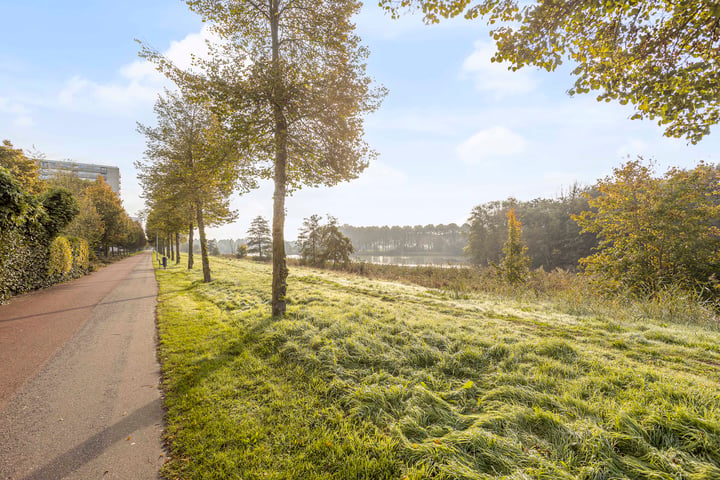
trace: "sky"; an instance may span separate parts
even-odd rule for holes
[[[524,69],[512,73],[503,65],[490,63],[493,47],[484,21],[457,19],[430,26],[415,14],[392,20],[373,2],[368,2],[355,19],[359,36],[369,49],[368,74],[389,92],[378,111],[365,118],[366,140],[379,155],[358,179],[330,188],[306,188],[287,198],[286,239],[293,239],[303,219],[313,214],[336,216],[339,222],[354,225],[415,225],[465,223],[475,205],[512,196],[520,200],[556,196],[574,184],[591,185],[628,159],[642,157],[655,160],[659,174],[671,166],[691,168],[702,160],[717,163],[720,141],[717,131],[696,145],[662,136],[663,130],[651,121],[630,120],[632,107],[596,101],[593,93],[572,98],[565,93],[573,84],[569,65],[552,72]],[[62,0],[0,0],[4,23],[0,35],[0,137],[27,151],[43,153],[47,158],[119,166],[121,173],[121,196],[126,209],[132,216],[145,207],[133,162],[142,159],[146,140],[136,129],[137,122],[154,126],[153,105],[159,92],[172,85],[138,55],[141,41],[164,53],[181,66],[190,66],[190,54],[202,54],[208,27],[179,0]],[[256,191],[231,199],[239,215],[236,223],[210,229],[210,238],[243,238],[253,217],[272,218],[272,185],[265,181]]]

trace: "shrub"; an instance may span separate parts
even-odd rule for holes
[[[14,295],[50,285],[47,273],[48,251],[48,240],[44,230],[36,225],[26,225],[20,228],[6,229],[0,229],[0,303]]]
[[[25,215],[28,205],[26,201],[25,195],[16,179],[10,173],[7,169],[0,167],[0,228],[5,229],[9,228]]]
[[[77,278],[89,272],[90,256],[90,249],[87,241],[81,238],[75,237],[68,238],[72,251],[72,268],[70,276],[73,278]]]
[[[70,243],[65,237],[59,236],[53,240],[50,246],[50,258],[48,266],[48,275],[58,277],[64,277],[72,270],[73,264],[73,258],[72,249]]]

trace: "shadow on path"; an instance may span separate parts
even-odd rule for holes
[[[97,306],[121,303],[132,301],[148,299],[149,298],[156,298],[156,295],[150,295],[148,296],[136,297],[119,300],[104,302],[65,309],[32,314],[28,315],[7,318],[5,319],[0,319],[0,323],[2,323],[19,320],[66,312],[86,309],[89,308],[93,308]]]
[[[162,408],[159,398],[138,409],[113,425],[87,439],[86,441],[52,460],[44,466],[25,477],[21,480],[59,480],[66,477],[71,473],[99,456],[112,445],[120,441],[124,441],[134,432],[155,423],[157,416],[157,411]]]

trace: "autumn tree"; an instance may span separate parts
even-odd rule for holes
[[[655,177],[652,166],[635,159],[615,169],[613,175],[598,182],[599,196],[589,199],[590,209],[575,217],[579,225],[586,231],[596,233],[600,241],[598,252],[582,260],[586,272],[598,279],[600,284],[612,291],[621,288],[637,292],[653,292],[667,285],[675,285],[688,289],[698,289],[705,295],[720,295],[718,276],[720,269],[720,167],[702,163],[690,170],[672,168],[661,177]]]
[[[26,156],[22,149],[15,149],[9,140],[4,140],[0,146],[0,167],[6,168],[19,183],[24,190],[31,194],[36,195],[42,193],[45,189],[45,184],[39,177],[39,168],[36,162]]]
[[[243,192],[255,186],[254,179],[246,170],[246,162],[241,158],[239,144],[227,134],[225,126],[218,116],[212,113],[203,102],[194,101],[181,93],[167,92],[156,101],[155,110],[158,123],[156,127],[138,126],[138,130],[145,135],[147,144],[144,162],[135,163],[140,172],[138,176],[150,205],[156,203],[171,212],[178,218],[184,218],[189,232],[190,251],[192,251],[193,219],[199,231],[204,282],[211,281],[205,226],[226,223],[237,217],[229,207],[229,197],[235,189]],[[191,267],[192,257],[190,253],[187,266]]]
[[[567,59],[574,64],[573,75],[577,78],[569,94],[599,91],[597,99],[635,105],[636,114],[632,117],[656,119],[660,125],[666,125],[665,135],[673,137],[684,137],[694,144],[710,132],[710,127],[720,119],[720,74],[718,50],[720,46],[720,5],[713,0],[682,2],[672,0],[614,1],[581,0],[577,1],[465,0],[380,0],[380,4],[396,15],[405,8],[422,10],[428,23],[463,14],[467,18],[484,17],[492,26],[491,35],[498,47],[492,61],[507,61],[512,71],[532,65],[552,72]]]
[[[103,248],[105,256],[109,255],[110,247],[121,244],[124,230],[124,225],[123,220],[126,215],[120,199],[108,184],[104,181],[103,177],[98,176],[97,180],[86,189],[85,193],[102,220],[103,226],[102,233],[100,237],[99,245]]]
[[[354,0],[319,2],[312,0],[277,0],[240,2],[228,0],[187,0],[188,6],[212,24],[213,30],[222,41],[214,47],[211,60],[200,61],[196,72],[181,71],[155,52],[146,49],[143,53],[179,84],[212,102],[216,111],[226,115],[238,137],[251,140],[249,152],[263,178],[272,178],[274,183],[272,232],[273,248],[272,314],[283,316],[286,308],[287,274],[284,234],[285,214],[285,198],[290,190],[304,186],[332,185],[355,178],[364,170],[373,154],[363,140],[363,115],[376,109],[384,91],[371,89],[371,82],[365,73],[367,50],[360,45],[352,18],[360,9],[361,3]]]
[[[500,270],[504,279],[511,284],[521,283],[526,280],[529,272],[528,268],[530,261],[527,255],[527,248],[522,241],[521,237],[522,233],[522,227],[521,223],[517,218],[514,209],[510,209],[507,214],[507,240],[503,247],[504,257],[500,265]]]
[[[105,228],[102,218],[95,207],[94,203],[89,199],[86,193],[87,188],[93,184],[93,181],[80,178],[69,172],[58,172],[46,180],[47,187],[54,187],[65,188],[71,192],[76,199],[79,208],[79,212],[68,226],[64,230],[62,234],[73,237],[79,237],[86,240],[91,251],[95,251],[99,244],[104,234]]]
[[[251,223],[247,233],[247,252],[253,254],[262,259],[270,256],[272,243],[271,232],[267,220],[261,216],[257,216]]]

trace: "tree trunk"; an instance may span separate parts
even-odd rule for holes
[[[192,269],[194,262],[193,251],[194,247],[193,242],[193,236],[194,230],[192,221],[189,224],[188,248],[188,269]]]
[[[272,42],[272,58],[273,104],[275,127],[274,135],[275,145],[274,186],[273,209],[273,224],[272,228],[273,242],[272,316],[281,317],[285,315],[286,307],[287,281],[288,272],[285,255],[284,232],[286,186],[287,167],[287,125],[282,102],[284,102],[282,79],[280,68],[279,33],[279,0],[271,0],[271,13],[270,18]]]
[[[176,249],[175,247],[176,255],[176,264],[179,264],[181,260],[180,251],[180,236],[179,232],[175,232],[175,243]]]
[[[171,261],[175,260],[175,256],[174,245],[172,234],[169,234],[168,237],[169,248],[170,254],[170,259]]]
[[[209,264],[206,236],[205,235],[204,222],[201,202],[196,202],[196,213],[200,242],[203,274],[203,278],[206,283],[211,281],[211,274]]]

